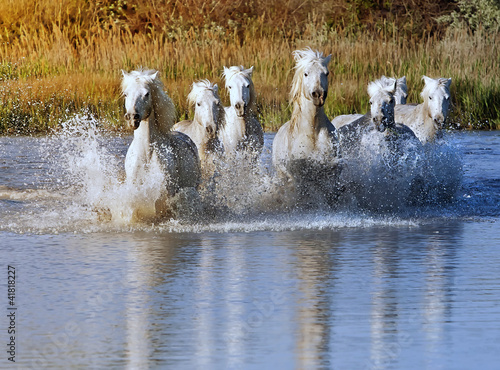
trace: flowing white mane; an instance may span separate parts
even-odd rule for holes
[[[225,79],[226,83],[226,87],[228,86],[228,82],[237,75],[243,75],[251,84],[252,80],[253,66],[249,69],[245,69],[242,65],[238,66],[232,66],[228,68],[224,68],[222,75]]]
[[[300,96],[302,92],[302,86],[303,82],[304,72],[308,67],[314,64],[318,64],[326,68],[330,60],[330,56],[324,57],[323,53],[319,51],[314,51],[309,47],[302,50],[297,50],[293,51],[292,56],[293,54],[296,63],[295,68],[296,71],[293,78],[292,85],[290,93],[290,101],[293,102],[297,100]]]
[[[404,76],[396,80],[397,82],[395,95],[401,94],[401,98],[402,98],[406,99],[408,95],[408,89],[406,80],[406,76]],[[394,84],[394,78],[388,77],[387,78],[384,74],[380,79],[383,84],[389,85]],[[397,99],[397,104],[399,104],[399,102]]]
[[[129,88],[134,85],[145,86],[149,84],[153,84],[157,87],[163,89],[163,84],[160,79],[157,78],[158,74],[158,71],[154,70],[140,68],[140,69],[132,71],[128,73],[123,72],[123,77],[121,85],[122,93]]]
[[[426,83],[420,95],[425,102],[431,93],[439,89],[444,98],[448,99],[450,96],[450,89],[449,91],[451,81],[446,78],[442,78],[434,79],[424,76],[423,75],[422,79]]]
[[[200,94],[207,90],[212,92],[217,99],[220,99],[218,95],[218,88],[217,84],[213,84],[208,80],[204,79],[204,80],[197,81],[192,84],[192,88],[190,92],[187,97],[188,104],[193,107],[196,103],[196,100],[199,95]]]
[[[393,78],[384,78],[386,79],[381,78],[381,79],[371,82],[368,85],[367,91],[370,97],[373,97],[380,93],[389,94],[394,94],[396,89],[396,80]]]

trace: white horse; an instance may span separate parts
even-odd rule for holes
[[[264,139],[263,129],[256,115],[255,94],[254,86],[252,79],[253,67],[246,69],[242,66],[233,66],[229,68],[224,67],[223,75],[226,87],[229,90],[231,106],[225,108],[226,122],[220,131],[220,137],[224,147],[225,154],[234,153],[238,150],[248,150],[258,155],[261,153],[263,147]]]
[[[181,121],[174,125],[173,129],[188,135],[196,145],[204,173],[212,172],[213,168],[213,160],[222,153],[223,149],[219,137],[219,131],[225,124],[225,113],[218,94],[218,86],[207,80],[202,80],[193,83],[191,91],[188,95],[187,100],[189,105],[194,108],[194,119]]]
[[[395,117],[394,112],[396,103],[395,96],[397,89],[397,79],[383,77],[383,78],[369,83],[367,90],[370,100],[370,112],[347,125],[340,127],[338,131],[342,151],[350,151],[355,147],[360,146],[363,135],[370,135],[377,131],[384,134],[386,140],[395,143],[400,143],[404,141],[411,141],[416,144],[418,140],[413,131],[406,126],[395,122]]]
[[[156,163],[169,176],[170,182],[167,190],[169,195],[173,195],[182,188],[197,188],[200,183],[200,163],[195,144],[188,136],[178,132],[170,131],[176,120],[176,110],[171,100],[164,91],[157,71],[140,69],[129,73],[122,71],[122,93],[125,98],[125,118],[130,128],[134,128],[134,138],[128,149],[125,160],[125,169],[127,181],[135,184],[140,185],[147,173],[148,168]]]
[[[407,105],[395,107],[395,120],[406,125],[412,129],[423,144],[434,141],[442,128],[449,112],[450,104],[450,92],[451,78],[443,78],[433,79],[423,75],[425,85],[421,93],[423,99],[423,103],[418,105]]]
[[[396,90],[394,94],[395,104],[397,105],[406,104],[408,94],[408,90],[407,86],[406,75],[396,80]],[[362,114],[348,114],[344,115],[340,115],[334,118],[332,122],[337,129],[358,119],[362,117]],[[394,78],[390,78],[383,75],[378,81],[385,86],[390,86],[394,84]]]
[[[294,180],[300,192],[307,192],[306,183],[313,186],[317,186],[321,190],[329,191],[327,187],[333,185],[337,172],[337,139],[335,128],[325,114],[323,106],[328,92],[328,76],[329,72],[327,67],[332,55],[324,57],[322,53],[308,49],[293,51],[296,63],[294,76],[290,93],[290,98],[293,108],[291,120],[284,124],[279,130],[274,138],[272,150],[272,162],[278,173],[282,177]]]
[[[340,152],[345,161],[345,169],[343,179],[350,186],[357,190],[360,202],[363,206],[394,209],[394,207],[406,202],[413,202],[420,197],[423,191],[423,182],[421,174],[423,155],[423,146],[410,128],[406,126],[395,122],[394,115],[396,84],[396,79],[380,80],[369,83],[367,91],[370,97],[370,112],[354,122],[339,128]]]

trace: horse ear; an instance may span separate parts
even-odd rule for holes
[[[217,83],[215,84],[214,84],[213,88],[214,92],[218,94],[218,87]]]
[[[253,72],[254,68],[254,66],[251,66],[247,71],[249,76],[252,77]]]
[[[406,85],[407,83],[406,76],[404,76],[398,79],[398,81],[399,83],[404,84]]]
[[[424,81],[425,85],[428,85],[433,79],[424,75],[423,74],[422,80]]]
[[[152,80],[156,79],[158,77],[158,73],[160,72],[156,71],[151,75]]]
[[[451,78],[442,78],[439,80],[440,84],[441,84],[445,85],[448,89],[450,88],[452,80]]]
[[[328,56],[324,58],[323,63],[323,64],[326,68],[331,60],[332,56],[332,54],[329,54]]]
[[[397,83],[398,83],[397,79],[394,79],[394,83],[392,89],[392,93],[394,94],[397,88]]]
[[[369,82],[367,89],[367,92],[370,97],[370,98],[374,96],[377,92],[378,90],[378,86],[373,82]]]
[[[125,71],[126,70],[121,69],[122,76],[125,77],[129,74]]]

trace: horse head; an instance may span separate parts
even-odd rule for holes
[[[247,70],[242,66],[233,66],[229,68],[224,67],[223,77],[225,78],[225,85],[229,92],[231,105],[234,109],[238,117],[243,117],[252,105],[254,101],[255,94],[252,80],[253,66]]]
[[[389,127],[394,124],[394,112],[395,102],[394,95],[396,91],[397,84],[397,80],[393,78],[388,78],[389,83],[379,80],[368,83],[368,93],[370,97],[370,103],[371,107],[370,109],[372,121],[380,132],[384,132]]]
[[[158,72],[153,70],[139,70],[128,73],[122,70],[123,79],[122,80],[122,93],[125,98],[125,113],[124,117],[130,128],[136,129],[139,128],[141,121],[148,119],[153,109],[151,89],[151,84],[157,79]]]
[[[406,76],[404,76],[398,79],[397,78],[396,86],[396,90],[394,94],[395,102],[396,105],[401,104],[407,104],[408,89],[407,85]],[[386,86],[392,86],[394,78],[390,78],[383,75],[380,79],[381,82]]]
[[[429,116],[433,121],[435,128],[438,129],[442,128],[449,112],[450,106],[450,92],[451,78],[443,78],[433,79],[423,75],[423,78],[425,85],[421,95],[427,107],[427,111]]]
[[[303,50],[297,50],[293,52],[294,57],[296,64],[296,70],[292,84],[291,95],[291,101],[296,100],[300,95],[311,101],[318,107],[323,106],[326,100],[328,92],[328,76],[329,72],[327,67],[331,59],[331,54],[324,58],[322,53],[308,48]]]
[[[217,84],[213,84],[207,80],[203,80],[193,83],[191,91],[188,96],[188,101],[190,105],[194,107],[195,116],[194,117],[194,122],[196,122],[204,127],[209,137],[215,137],[224,118],[224,111],[218,93],[218,88]]]

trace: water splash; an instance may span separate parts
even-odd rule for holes
[[[364,143],[365,152],[356,158],[349,158],[341,176],[343,191],[334,207],[329,204],[321,204],[305,209],[297,205],[297,195],[290,183],[283,183],[276,175],[271,164],[272,135],[266,135],[266,144],[260,161],[251,161],[243,154],[215,163],[217,169],[214,178],[203,185],[198,194],[182,193],[174,197],[165,196],[163,189],[167,188],[169,179],[158,166],[152,165],[146,168],[139,186],[125,181],[124,158],[131,139],[101,130],[99,121],[89,116],[77,115],[64,123],[60,131],[49,137],[37,139],[39,160],[47,164],[45,184],[36,189],[22,189],[0,188],[0,202],[5,202],[7,211],[0,220],[0,229],[23,232],[86,232],[126,230],[185,231],[189,232],[312,229],[346,227],[370,227],[376,225],[412,226],[425,220],[427,216],[433,217],[447,207],[462,183],[462,163],[454,143],[444,142],[429,147],[423,152],[390,159],[384,146],[372,141]],[[157,203],[162,203],[169,211],[166,217],[156,218]],[[409,202],[415,189],[424,192],[417,202]]]

